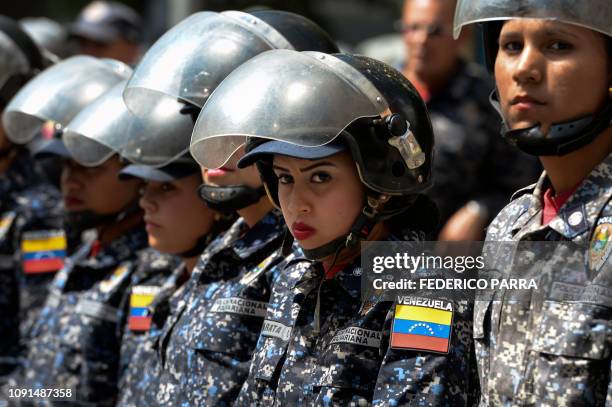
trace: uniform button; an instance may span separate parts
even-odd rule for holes
[[[569,216],[568,221],[571,226],[575,226],[579,225],[582,221],[583,220],[583,216],[582,213],[577,211],[573,213]]]

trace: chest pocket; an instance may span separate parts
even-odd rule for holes
[[[527,391],[533,394],[536,399],[554,404],[571,405],[598,405],[604,402],[609,381],[610,357],[610,346],[612,330],[611,322],[612,310],[606,306],[587,303],[560,302],[547,300],[544,304],[536,338],[534,338],[532,359],[529,367],[532,371],[529,375],[532,379],[532,383],[528,383]]]
[[[381,331],[370,330],[355,326],[350,326],[336,332],[329,340],[314,369],[315,394],[330,393],[325,389],[336,389],[331,392],[343,389],[348,390],[354,394],[371,400],[382,358],[380,347],[382,335]],[[321,388],[318,392],[316,387]]]

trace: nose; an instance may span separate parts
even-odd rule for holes
[[[152,196],[151,190],[147,186],[143,186],[142,192],[141,196],[139,200],[139,206],[146,212],[154,212],[157,208],[157,206]]]
[[[291,192],[288,197],[288,202],[287,209],[295,215],[306,214],[312,212],[312,207],[310,198],[308,193],[298,186],[294,186]]]
[[[519,57],[517,63],[513,76],[514,80],[520,83],[538,83],[543,79],[544,73],[541,65],[542,57],[541,52],[534,47],[526,44]]]
[[[61,178],[61,183],[63,191],[70,190],[81,189],[83,186],[82,175],[78,167],[74,164],[70,162],[66,162],[62,167]]]

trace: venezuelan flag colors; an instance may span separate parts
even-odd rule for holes
[[[143,332],[149,330],[151,326],[152,316],[151,316],[148,308],[152,303],[155,297],[160,292],[160,287],[154,286],[133,286],[130,298],[130,312],[128,322],[129,330]]]
[[[424,305],[404,305],[400,304],[396,305],[391,337],[391,344],[392,348],[400,348],[443,353],[448,353],[451,334],[451,326],[453,314],[452,308],[449,303],[444,306],[440,306],[431,302],[432,306],[428,306],[423,302]]]
[[[26,274],[34,274],[51,272],[55,272],[63,267],[66,254],[66,238],[63,231],[38,231],[32,232],[24,233],[21,244],[22,258],[22,268]]]

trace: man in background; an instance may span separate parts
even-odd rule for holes
[[[504,142],[499,134],[501,122],[497,114],[489,103],[489,95],[495,87],[489,76],[476,64],[467,62],[459,55],[471,37],[471,33],[465,31],[458,41],[453,40],[452,34],[455,0],[406,0],[403,8],[402,29],[407,50],[402,72],[415,86],[426,102],[430,112],[436,139],[436,149],[434,159],[434,184],[429,193],[439,207],[440,213],[439,239],[452,241],[471,240],[481,240],[484,236],[484,230],[498,211],[508,202],[513,192],[535,181],[539,173],[539,165],[536,160],[521,153]]]
[[[78,41],[78,49],[79,53],[105,58],[113,58],[129,64],[135,64],[141,55],[140,44],[142,36],[142,24],[141,17],[132,9],[120,3],[107,1],[94,1],[86,6],[79,14],[74,22],[70,27],[70,35]]]

